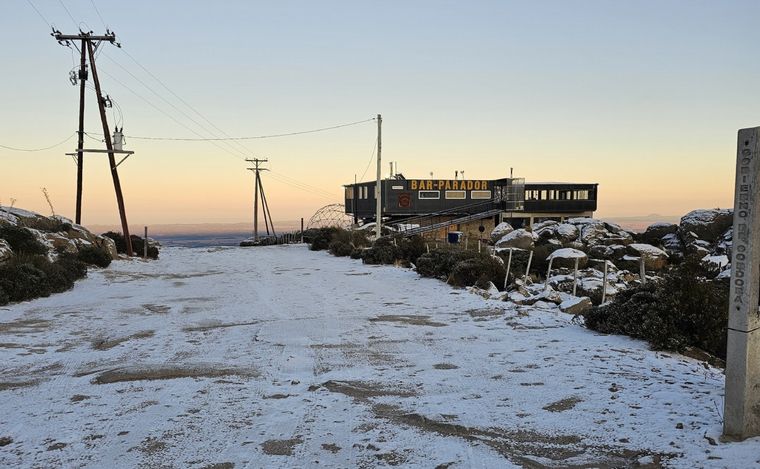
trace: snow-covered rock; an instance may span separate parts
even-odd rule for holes
[[[556,234],[560,241],[565,243],[577,240],[579,233],[579,229],[574,225],[568,223],[564,223],[557,226],[556,230]]]
[[[664,269],[668,263],[668,254],[663,250],[649,244],[641,243],[635,243],[628,245],[630,255],[636,255],[644,258],[644,265],[647,270],[656,270],[656,271]]]
[[[658,222],[651,225],[640,235],[640,239],[644,242],[651,244],[657,244],[667,235],[678,233],[678,225],[672,223],[662,222]]]
[[[497,225],[492,231],[490,237],[493,244],[495,244],[502,238],[507,234],[511,233],[514,229],[510,224],[506,222],[502,222]]]
[[[682,234],[692,232],[696,234],[698,238],[710,242],[716,241],[733,223],[733,209],[719,209],[701,209],[690,212],[681,218],[678,232]]]
[[[579,267],[582,268],[586,266],[588,262],[588,256],[582,251],[571,248],[562,248],[554,251],[548,256],[547,260],[553,260],[553,265],[557,267],[572,267],[575,265],[575,261],[578,260]]]
[[[583,296],[585,297],[577,297],[565,300],[559,304],[559,308],[562,312],[570,314],[581,314],[589,309],[593,306],[590,298]]]
[[[532,248],[537,237],[534,233],[524,229],[517,229],[505,235],[497,241],[496,248],[509,248],[530,249]]]

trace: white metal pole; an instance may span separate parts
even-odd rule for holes
[[[576,256],[574,266],[574,275],[573,292],[573,296],[576,296],[577,288],[578,267],[579,263],[579,260]]]
[[[546,276],[545,285],[544,291],[547,291],[549,287],[549,279],[552,265],[553,261],[553,258],[550,258]]]
[[[526,280],[529,279],[529,273],[532,261],[533,253],[533,251],[530,251],[525,273],[526,279]]]
[[[508,261],[507,265],[505,278],[504,283],[504,288],[502,289],[506,290],[508,283],[508,279],[511,267],[512,256],[513,252],[512,248],[510,248],[509,251]]]

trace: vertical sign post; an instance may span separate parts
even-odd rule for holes
[[[740,440],[760,434],[760,315],[758,307],[760,284],[760,176],[760,127],[739,130],[738,134],[733,233],[727,352],[723,434],[726,438]]]

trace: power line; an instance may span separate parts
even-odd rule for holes
[[[108,29],[108,28],[94,0],[91,0],[91,3],[95,10],[95,11],[101,22],[104,27],[104,28]]]
[[[144,140],[184,141],[235,141],[260,139],[275,138],[300,135],[332,130],[336,129],[360,124],[370,122],[376,120],[376,118],[371,118],[369,119],[327,127],[302,131],[275,134],[251,136],[216,138],[190,138],[168,137],[154,137],[129,135],[130,138]]]
[[[52,24],[48,21],[31,1],[32,0],[27,0],[27,2],[34,10],[45,23],[52,29],[54,29],[53,28]]]
[[[64,0],[59,0],[59,2],[66,12],[76,28],[79,28],[79,26],[71,13],[63,1]]]
[[[196,120],[186,112],[175,105],[134,74],[129,70],[107,54],[103,55],[120,68],[158,98],[172,108],[182,115],[198,127],[210,135],[215,136],[214,132],[210,131],[206,126]],[[248,156],[248,152],[242,152],[225,141],[232,150],[238,152],[243,156]],[[197,135],[201,135],[196,132],[193,132]]]
[[[226,137],[231,137],[212,122],[204,115],[171,89],[161,80],[143,65],[133,56],[126,50],[123,47],[121,50],[137,65],[172,95],[176,98],[188,108],[219,132],[222,135]],[[244,145],[238,142],[239,146],[249,153],[252,151]]]
[[[308,190],[317,193],[317,192],[326,197],[335,197],[332,193],[315,186],[313,186],[295,179],[291,177],[270,170],[270,175],[281,178],[282,182],[289,183],[302,186],[306,190]]]
[[[28,149],[18,148],[4,145],[0,144],[2,148],[14,151],[29,152],[35,152],[47,150],[61,145],[67,142],[77,134],[73,133],[64,140],[60,142],[50,146],[42,148]]]
[[[374,159],[375,153],[377,149],[377,140],[375,140],[375,143],[373,147],[373,151],[372,152],[369,160],[367,166],[366,166],[364,171],[359,179],[361,181],[363,181],[365,175],[368,170]]]

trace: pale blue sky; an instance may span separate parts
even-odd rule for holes
[[[389,1],[385,2],[119,1],[94,0],[103,17],[132,56],[229,135],[255,135],[307,129],[384,115],[384,161],[394,160],[409,177],[453,176],[454,170],[465,170],[468,178],[504,177],[511,166],[526,179],[600,182],[600,215],[680,214],[695,207],[731,206],[736,129],[760,124],[760,97],[754,92],[760,76],[756,55],[760,2],[646,1],[575,1],[495,2]],[[127,145],[138,153],[121,167],[130,217],[136,223],[219,221],[244,221],[250,218],[250,178],[237,151],[227,153],[208,143],[151,142],[132,140]],[[73,65],[70,51],[52,41],[45,23],[25,0],[4,0],[0,17],[0,45],[4,65],[0,90],[0,144],[22,147],[47,146],[76,131],[77,91],[66,79]],[[270,157],[274,171],[318,187],[340,198],[340,185],[365,171],[376,131],[372,123],[321,134],[245,143],[252,155]],[[48,187],[60,212],[73,213],[74,166],[61,155],[75,147],[74,139],[68,145],[35,154],[0,150],[0,201],[15,197],[18,205],[45,211],[39,187]],[[98,60],[104,87],[122,107],[127,135],[195,136],[112,80],[120,81],[190,127],[197,127],[115,65],[122,64],[179,108],[181,104],[119,50],[108,45]],[[86,168],[85,219],[97,224],[117,220],[106,166],[94,159]],[[266,183],[275,220],[308,216],[331,198],[300,191],[271,177]],[[71,32],[75,26],[58,0],[30,0],[60,31]],[[104,29],[90,0],[62,0],[74,17],[98,33]],[[88,101],[87,129],[100,132],[93,101]]]

